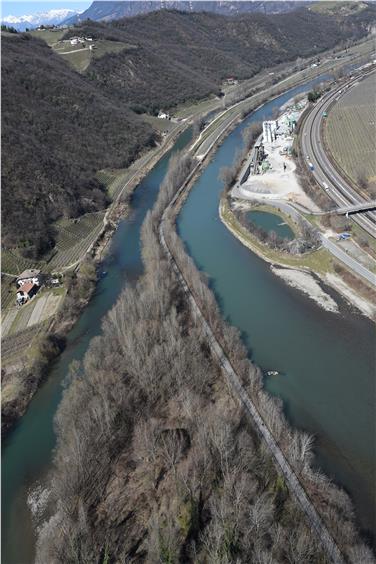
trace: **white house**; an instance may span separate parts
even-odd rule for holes
[[[170,118],[169,114],[165,112],[162,110],[160,110],[158,114],[158,118],[161,119],[170,119]]]
[[[16,281],[19,288],[21,290],[23,286],[27,284],[31,284],[33,285],[40,286],[41,281],[40,280],[40,271],[35,269],[29,269],[31,270],[26,270],[17,277],[17,281]]]

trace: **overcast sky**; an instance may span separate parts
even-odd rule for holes
[[[37,1],[31,0],[21,1],[14,0],[10,1],[2,1],[2,18],[3,18],[9,15],[18,16],[33,14],[48,11],[54,9],[70,9],[77,10],[81,12],[88,8],[92,4],[91,0],[84,1],[76,0],[41,0]]]

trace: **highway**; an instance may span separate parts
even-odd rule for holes
[[[348,266],[351,270],[359,275],[368,281],[371,285],[376,286],[376,274],[375,274],[369,270],[358,261],[349,255],[340,247],[334,242],[330,240],[323,235],[321,235],[321,241],[323,246],[333,255],[342,262]]]
[[[327,185],[326,191],[328,195],[337,205],[341,207],[351,205],[358,206],[366,203],[366,200],[355,191],[352,187],[339,173],[329,159],[324,149],[320,129],[321,122],[324,112],[327,112],[338,96],[345,93],[348,86],[350,86],[359,81],[362,77],[355,77],[345,85],[342,84],[318,101],[307,117],[303,125],[301,137],[301,146],[308,169],[308,163],[312,163],[314,168],[310,172],[321,187],[325,190],[325,182]],[[351,218],[355,221],[372,236],[376,237],[376,212],[368,212],[363,214],[358,214]]]

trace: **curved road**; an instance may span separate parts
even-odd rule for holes
[[[344,94],[349,87],[362,80],[363,76],[357,76],[345,85],[341,85],[334,90],[330,92],[319,101],[308,115],[303,125],[301,140],[301,146],[308,168],[308,161],[314,165],[314,170],[310,172],[321,187],[325,189],[325,182],[328,187],[326,190],[330,198],[340,206],[364,204],[367,201],[355,191],[347,181],[343,178],[330,161],[324,150],[322,141],[320,137],[320,129],[323,113],[328,111],[329,107],[335,102],[339,95]],[[352,217],[356,222],[372,236],[376,237],[376,212],[368,212],[363,214],[358,214]]]
[[[376,286],[376,274],[371,271],[358,261],[347,253],[344,249],[331,240],[322,233],[320,233],[321,244],[326,249],[335,257],[346,265],[351,270],[368,281],[371,285]],[[290,203],[283,200],[269,200],[267,204],[283,210],[286,214],[291,216],[296,221],[304,221],[311,229],[312,225],[304,216],[304,213],[313,213],[306,211],[302,213],[299,205]],[[259,203],[264,203],[262,199]]]

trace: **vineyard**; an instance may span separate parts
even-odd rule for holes
[[[19,308],[15,304],[15,294],[16,289],[14,285],[13,290],[13,299],[8,308],[2,307],[2,338],[22,332],[31,327],[36,326],[44,322],[51,317],[55,315],[65,294],[65,290],[61,289],[49,290],[44,290],[28,303]]]
[[[146,153],[131,165],[129,168],[120,170],[105,170],[99,171],[96,175],[99,181],[105,185],[108,194],[113,201],[117,200],[122,192],[126,183],[135,175],[139,172],[150,157],[150,153]]]
[[[67,220],[62,220],[54,225],[57,231],[56,240],[56,245],[48,258],[44,261],[32,261],[21,256],[16,249],[2,249],[2,264],[1,268],[2,272],[16,276],[26,269],[37,268],[43,272],[55,272],[72,265],[82,258],[91,244],[93,243],[98,236],[102,228],[105,211],[85,215],[77,219]]]
[[[56,224],[57,232],[55,249],[55,253],[47,265],[47,269],[52,272],[57,271],[72,265],[81,259],[88,249],[91,244],[96,240],[102,228],[105,212],[98,212],[87,214],[77,219],[71,220],[63,220]]]
[[[1,254],[1,271],[11,275],[18,276],[22,272],[27,269],[37,268],[41,270],[45,270],[46,266],[46,262],[39,262],[28,259],[23,257],[18,253],[17,249],[2,249]]]
[[[325,142],[335,162],[355,184],[364,190],[368,186],[376,186],[376,152],[375,129],[376,119],[375,94],[375,76],[373,75],[359,82],[344,95],[339,100],[332,108],[329,113],[324,130],[324,136]]]
[[[18,333],[13,335],[13,334],[6,337],[1,341],[2,350],[1,357],[3,365],[9,364],[22,359],[25,363],[27,361],[26,356],[32,344],[39,335],[47,329],[49,322],[44,322],[35,327],[29,327]]]

